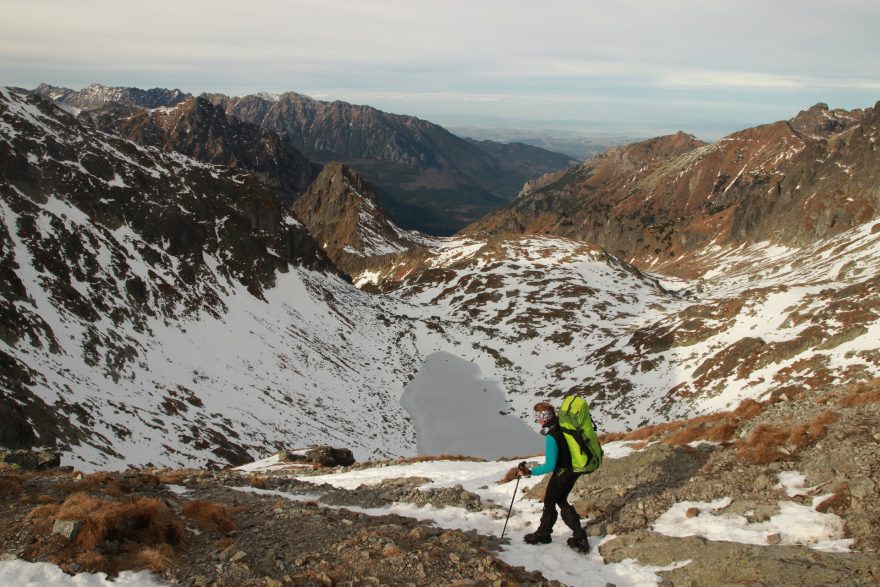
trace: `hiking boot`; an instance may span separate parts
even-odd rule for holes
[[[587,536],[585,535],[579,537],[573,536],[568,538],[567,542],[568,546],[580,552],[585,554],[589,552],[590,548]]]
[[[524,541],[529,544],[544,544],[551,543],[552,539],[550,534],[538,531],[524,535]]]

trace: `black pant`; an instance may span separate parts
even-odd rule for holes
[[[537,532],[549,536],[557,519],[556,507],[558,506],[564,523],[573,531],[575,537],[585,536],[585,532],[580,523],[580,519],[575,509],[567,500],[568,496],[580,474],[566,469],[560,472],[554,471],[549,481],[545,494],[543,511]]]

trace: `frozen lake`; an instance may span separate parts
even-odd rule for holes
[[[417,438],[417,451],[419,455],[433,455],[444,454],[473,456],[491,459],[543,453],[544,439],[523,421],[513,415],[505,416],[499,413],[508,409],[502,390],[496,381],[483,378],[479,366],[446,352],[436,352],[428,356],[416,376],[407,386],[401,398],[401,404],[413,419]]]

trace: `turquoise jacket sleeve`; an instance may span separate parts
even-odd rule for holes
[[[553,471],[556,467],[559,452],[557,444],[552,435],[547,434],[545,438],[545,460],[544,464],[532,469],[532,475],[541,475]]]

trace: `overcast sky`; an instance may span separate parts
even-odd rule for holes
[[[444,124],[509,120],[514,125],[532,120],[549,127],[589,128],[608,133],[658,134],[681,129],[710,140],[733,130],[790,117],[819,101],[847,109],[872,106],[880,97],[880,0],[553,0],[149,0],[0,0],[0,84],[31,88],[42,82],[80,89],[90,83],[144,87],[176,87],[189,92],[214,91],[237,95],[259,91],[296,91],[316,97],[368,104],[393,112],[417,115]]]

